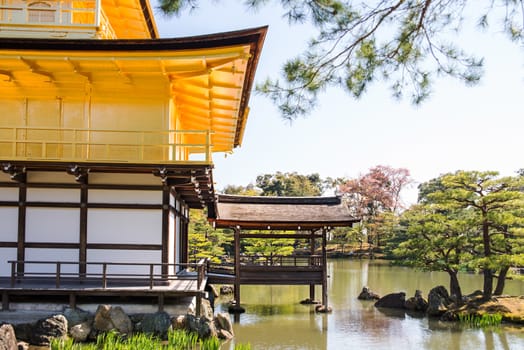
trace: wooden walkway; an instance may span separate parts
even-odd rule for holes
[[[154,274],[156,264],[150,268],[151,274],[134,274],[112,273],[107,272],[109,266],[139,266],[142,264],[92,263],[92,265],[105,264],[104,274],[94,273],[86,273],[81,275],[70,273],[27,272],[22,266],[51,264],[50,262],[18,261],[12,261],[13,270],[10,277],[0,277],[0,292],[2,296],[2,310],[9,310],[10,302],[19,300],[37,302],[41,302],[46,298],[64,298],[71,308],[75,308],[80,298],[101,301],[108,298],[132,298],[137,300],[155,299],[158,306],[158,311],[163,311],[165,302],[169,299],[185,297],[196,297],[196,312],[200,312],[201,299],[205,294],[205,287],[207,283],[207,276],[205,270],[205,263],[191,264],[192,271],[184,270],[175,275]],[[52,262],[57,266],[63,266],[64,262]],[[54,271],[60,271],[59,267]]]

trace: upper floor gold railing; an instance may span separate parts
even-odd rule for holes
[[[158,163],[166,164],[175,163],[191,163],[210,164],[212,160],[212,149],[210,132],[199,130],[116,130],[25,127],[0,126],[0,159],[5,160],[71,161],[145,163],[143,164]]]
[[[89,30],[98,32],[102,39],[115,39],[116,35],[106,15],[101,7],[100,0],[63,0],[61,1],[15,1],[8,3],[0,2],[0,24],[7,26],[39,27],[46,28],[50,26],[59,29],[66,29]]]

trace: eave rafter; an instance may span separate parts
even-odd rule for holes
[[[7,70],[0,70],[0,75],[6,76],[8,78],[3,81],[9,82],[13,82],[15,80],[14,76],[12,72]]]
[[[126,72],[124,72],[122,68],[120,63],[115,59],[113,58],[111,61],[115,66],[117,69],[118,74],[124,78],[127,82],[129,84],[133,84],[133,80],[130,74]]]
[[[66,57],[65,60],[71,67],[72,68],[72,72],[86,78],[87,82],[91,84],[92,82],[92,74],[87,72],[83,72],[80,67],[76,62],[72,60],[68,57]]]
[[[55,78],[53,74],[49,72],[43,71],[35,61],[20,56],[19,59],[29,70],[32,73],[38,75],[43,76],[49,79],[48,83],[49,82],[53,83],[55,82]]]
[[[170,187],[188,203],[191,203],[192,206],[204,207],[208,203],[214,201],[214,191],[211,176],[211,172],[209,168],[194,170],[196,169],[189,170],[175,169],[159,168],[152,173],[161,179],[163,184]]]
[[[25,183],[27,178],[26,169],[24,166],[17,166],[10,163],[3,163],[2,166],[2,171],[10,175],[11,180],[21,183]]]

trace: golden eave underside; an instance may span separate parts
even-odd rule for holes
[[[119,39],[141,39],[158,38],[158,33],[151,9],[149,5],[149,1],[131,0],[101,0],[102,7],[111,24],[112,28]]]
[[[43,98],[82,99],[86,96],[110,98],[114,96],[172,99],[181,123],[177,128],[189,130],[212,130],[213,151],[231,151],[235,146],[235,138],[242,133],[244,111],[240,111],[250,48],[247,44],[223,48],[176,51],[152,51],[142,52],[100,51],[96,52],[58,51],[48,52],[20,50],[0,50],[0,97],[5,98]]]

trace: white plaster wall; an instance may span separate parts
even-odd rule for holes
[[[111,243],[134,244],[161,244],[162,220],[162,213],[160,209],[156,210],[118,209],[89,209],[88,214],[88,230],[87,237],[88,243]]]
[[[134,174],[112,173],[109,174],[105,173],[90,173],[89,176],[89,184],[108,184],[125,185],[123,184],[132,185],[154,185],[161,186],[161,179],[157,177],[152,174]]]
[[[18,207],[0,207],[0,242],[17,242],[18,222]],[[0,254],[0,260],[2,257]]]
[[[60,183],[77,184],[75,180],[74,176],[70,175],[65,172],[53,172],[33,171],[29,171],[27,177],[28,183]]]
[[[17,188],[0,188],[0,200],[3,201],[18,201],[19,199],[19,189]]]
[[[0,248],[0,277],[6,277],[11,275],[11,265],[7,263],[7,261],[12,260],[16,260],[17,254],[17,249],[15,248]]]
[[[133,263],[140,263],[145,265],[136,266],[116,265],[109,265],[107,268],[107,273],[118,273],[135,275],[139,274],[144,275],[149,275],[150,269],[149,264],[153,263],[160,264],[161,262],[161,251],[139,250],[117,250],[95,249],[88,249],[87,254],[87,262],[94,262]],[[102,273],[102,265],[87,265],[87,273]],[[154,274],[161,274],[161,268],[159,265],[154,268]]]
[[[49,242],[54,243],[58,242],[65,243],[79,243],[80,209],[71,208],[36,208],[28,207],[26,214],[26,242]]]
[[[47,261],[51,264],[25,264],[25,271],[30,272],[39,272],[56,273],[56,266],[55,262],[59,261],[62,262],[78,262],[79,258],[78,254],[78,250],[74,249],[43,248],[26,248],[25,253],[25,261]],[[74,273],[78,272],[78,264],[61,264],[61,272]]]
[[[28,188],[27,193],[27,202],[59,202],[80,203],[80,189],[61,189],[39,188]]]
[[[89,202],[94,203],[108,203],[131,204],[162,204],[162,191],[153,191],[111,190],[89,190]]]

